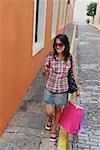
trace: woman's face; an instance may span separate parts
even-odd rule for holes
[[[62,53],[64,51],[65,47],[65,45],[61,42],[59,38],[57,38],[55,44],[55,48],[57,52],[58,53]]]

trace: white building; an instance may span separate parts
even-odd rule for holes
[[[74,23],[86,23],[86,19],[89,18],[91,19],[92,22],[92,17],[86,15],[87,13],[87,5],[88,5],[92,2],[96,2],[99,0],[76,0],[75,3],[74,7],[73,20]]]

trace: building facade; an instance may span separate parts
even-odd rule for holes
[[[97,7],[95,19],[95,23],[98,27],[99,26],[100,29],[100,0],[98,0],[97,5]]]
[[[23,96],[30,85],[36,76],[43,63],[46,56],[48,52],[52,50],[52,43],[55,36],[59,33],[63,33],[65,28],[68,24],[72,22],[72,18],[73,10],[74,0],[37,0],[13,0],[15,1],[7,0],[0,0],[0,136],[13,116],[14,113],[18,107],[21,103]]]

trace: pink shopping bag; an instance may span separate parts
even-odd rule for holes
[[[84,108],[71,103],[72,102],[68,102],[67,107],[66,105],[62,112],[60,118],[59,122],[61,126],[65,129],[67,133],[72,134],[77,134],[80,128],[80,124],[81,122],[82,116],[84,109]]]

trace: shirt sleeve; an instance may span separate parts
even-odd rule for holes
[[[76,68],[76,60],[74,56],[72,54],[72,67],[75,68]],[[70,70],[71,67],[71,62],[70,57],[67,62],[67,65]]]

